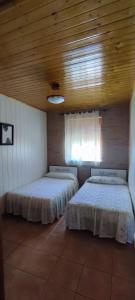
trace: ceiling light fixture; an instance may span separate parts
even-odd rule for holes
[[[64,96],[56,95],[51,95],[47,97],[48,102],[51,103],[55,104],[59,104],[64,102]]]
[[[64,96],[60,95],[49,95],[47,98],[48,102],[54,104],[59,104],[64,102]],[[54,90],[59,90],[60,86],[59,83],[55,82],[52,82],[51,84],[51,88]]]

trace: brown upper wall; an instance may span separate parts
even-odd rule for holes
[[[101,167],[106,168],[128,168],[128,162],[129,140],[129,103],[120,104],[111,106],[108,106],[106,111],[102,112],[102,160]],[[48,113],[48,165],[65,165],[64,152],[64,115],[56,113]],[[90,166],[87,165],[83,166],[78,166],[78,175],[80,184],[82,184],[89,175],[90,177]]]

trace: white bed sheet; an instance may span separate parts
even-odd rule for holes
[[[64,213],[65,207],[67,203],[78,189],[78,185],[77,180],[61,179],[43,177],[40,179],[22,187],[12,192],[7,193],[6,200],[6,212],[11,213],[15,215],[20,215],[25,218],[29,221],[36,222],[40,221],[44,224],[52,223],[55,219],[60,217]]]
[[[132,244],[133,240],[135,226],[134,225],[134,217],[133,213],[132,204],[129,191],[127,186],[123,185],[110,185],[90,183],[86,182],[82,187],[68,203],[65,215],[67,227],[70,229],[75,229],[88,230],[92,231],[95,235],[99,235],[99,237],[103,237],[114,238],[118,241],[122,243],[128,242]]]

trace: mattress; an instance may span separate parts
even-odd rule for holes
[[[78,188],[77,180],[64,179],[60,179],[44,177],[40,179],[31,183],[11,192],[7,193],[6,198],[6,212],[11,213],[15,215],[20,215],[25,218],[29,221],[36,222],[40,221],[44,224],[52,223],[55,219],[60,217],[64,212],[65,207],[67,203],[71,198],[77,190]]]
[[[135,226],[134,225],[134,217],[133,213],[132,204],[129,191],[127,185],[118,185],[98,184],[94,183],[86,182],[82,187],[68,203],[65,215],[67,227],[70,229],[75,229],[88,230],[92,231],[95,235],[99,235],[99,237],[108,238],[114,238],[118,241],[122,243],[128,242],[132,244],[133,240]]]

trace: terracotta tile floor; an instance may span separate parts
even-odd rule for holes
[[[135,300],[135,249],[131,246],[127,246],[121,245],[112,240],[100,239],[87,232],[71,231],[66,230],[63,218],[51,225],[45,225],[28,223],[24,219],[9,216],[5,216],[2,222],[4,262],[5,268],[5,280],[6,300],[88,300]]]

